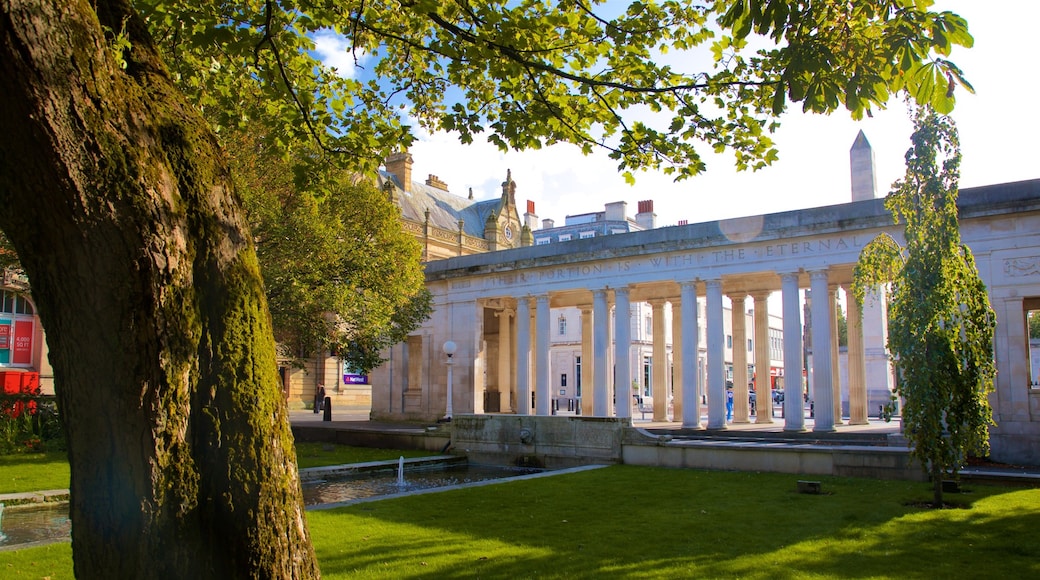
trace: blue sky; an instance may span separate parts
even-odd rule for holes
[[[585,158],[575,147],[562,145],[539,151],[502,153],[489,144],[460,145],[454,136],[445,134],[423,135],[411,150],[415,163],[412,176],[419,181],[431,173],[448,183],[452,192],[465,196],[471,187],[477,200],[497,196],[508,168],[517,184],[517,200],[523,209],[526,200],[535,200],[537,216],[562,222],[564,216],[600,210],[606,202],[627,201],[632,216],[638,200],[653,199],[659,225],[671,225],[687,219],[690,223],[841,203],[850,200],[849,150],[858,132],[863,129],[874,150],[878,190],[882,196],[903,173],[903,156],[909,145],[911,125],[902,100],[892,100],[888,109],[858,123],[841,111],[826,117],[793,112],[785,114],[775,139],[780,152],[779,162],[759,172],[736,172],[730,155],[707,156],[708,172],[690,180],[675,184],[670,177],[655,173],[637,173],[634,187],[626,184],[604,151]],[[1033,43],[1040,18],[1040,3],[1035,0],[937,0],[932,10],[951,10],[966,18],[976,43],[972,50],[956,49],[951,59],[962,68],[977,94],[958,91],[958,104],[952,116],[959,126],[963,156],[961,188],[1040,177],[1037,140],[1040,130],[1036,103],[1040,90]]]

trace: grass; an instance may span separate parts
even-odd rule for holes
[[[0,494],[27,492],[50,489],[65,489],[69,488],[70,474],[66,451],[0,455]],[[315,443],[298,443],[297,448],[299,467],[303,468],[396,459],[401,456],[408,458],[437,455],[431,452],[411,450],[377,449]]]
[[[0,493],[16,493],[55,489],[68,489],[70,480],[70,471],[66,451],[49,451],[47,452],[0,455]]]
[[[305,468],[396,459],[402,456],[406,458],[423,457],[437,455],[437,453],[415,450],[380,449],[318,443],[297,443],[296,447],[298,464],[300,468]]]
[[[1040,544],[1034,537],[1040,526],[1040,491],[968,485],[968,493],[949,495],[962,509],[926,510],[913,505],[930,500],[930,487],[923,483],[822,477],[824,495],[806,495],[795,493],[796,476],[616,466],[592,471],[355,505],[333,510],[307,512],[311,533],[324,578],[813,578],[1040,578]],[[71,578],[71,548],[66,544],[0,553],[0,575],[12,578]]]

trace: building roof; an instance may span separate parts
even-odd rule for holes
[[[379,170],[379,187],[384,187],[388,180],[397,190],[397,197],[403,219],[418,223],[424,223],[426,219],[426,211],[429,210],[429,218],[431,225],[448,230],[457,230],[459,219],[464,221],[464,234],[483,239],[485,224],[489,215],[498,210],[501,200],[497,197],[491,199],[476,201],[418,181],[411,181],[411,191],[405,191],[398,182],[396,177],[384,170]]]

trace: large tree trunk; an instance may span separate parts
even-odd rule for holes
[[[210,131],[172,85],[140,20],[122,0],[0,0],[0,222],[22,259],[48,339],[58,395],[70,446],[74,568],[80,578],[316,577],[319,573],[307,532],[286,406],[279,392],[270,324],[254,250],[222,156]],[[131,47],[123,70],[102,32],[102,24],[119,33],[125,20]]]

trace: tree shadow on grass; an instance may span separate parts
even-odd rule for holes
[[[1040,492],[985,488],[962,497],[972,508],[956,510],[922,510],[905,505],[926,498],[929,490],[923,483],[822,478],[829,495],[816,496],[793,493],[796,477],[787,475],[708,472],[618,466],[602,470],[373,503],[309,514],[319,560],[326,577],[448,578],[681,577],[933,577],[936,570],[956,571],[979,570],[1018,578],[1040,559],[1040,549],[1029,534],[1040,525]]]

